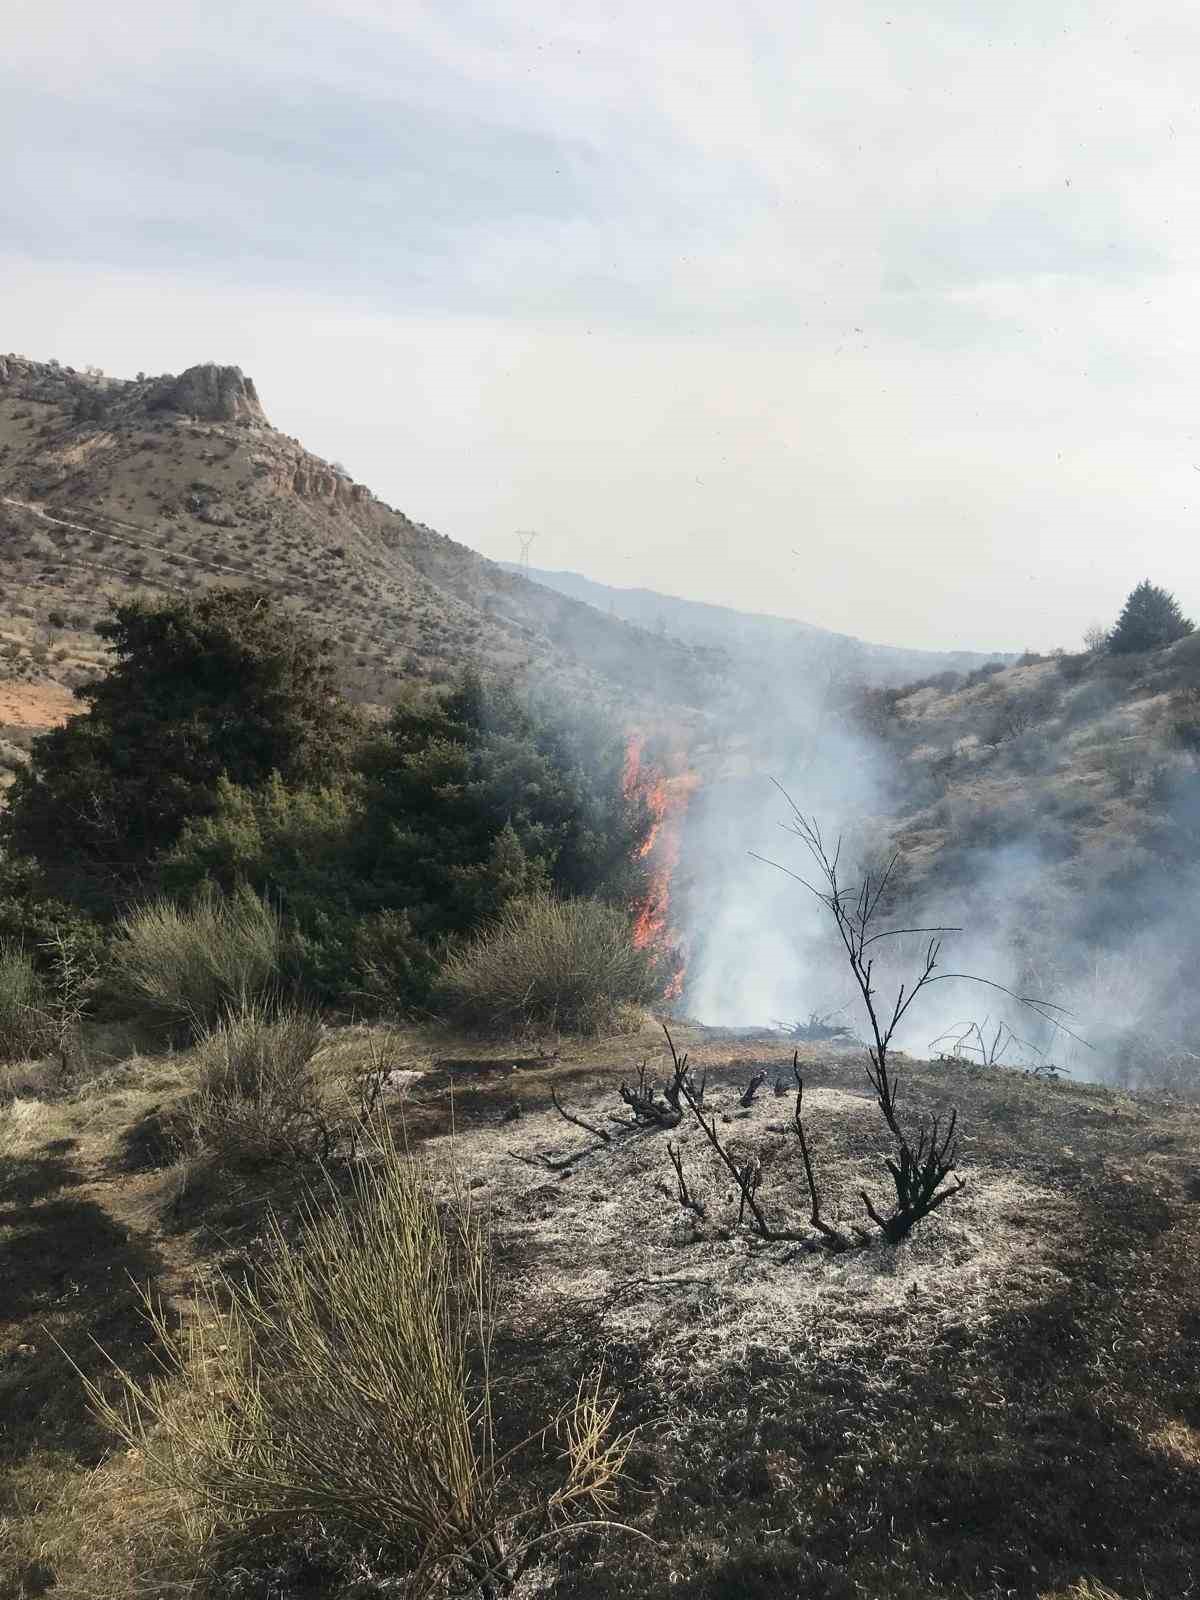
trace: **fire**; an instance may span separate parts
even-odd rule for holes
[[[634,909],[634,943],[638,948],[653,947],[667,953],[677,944],[670,922],[671,887],[682,844],[682,829],[690,797],[698,782],[697,775],[684,770],[670,776],[656,765],[645,760],[645,739],[637,734],[628,741],[622,782],[627,799],[643,801],[651,815],[651,827],[635,855],[649,864],[649,882],[646,895]],[[682,990],[684,971],[681,963],[666,991],[667,998],[676,998]]]

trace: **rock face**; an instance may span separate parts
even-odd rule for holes
[[[160,380],[146,402],[148,410],[177,412],[199,421],[234,423],[246,426],[270,426],[257,394],[253,380],[244,376],[240,368],[207,363],[189,368],[179,376]]]

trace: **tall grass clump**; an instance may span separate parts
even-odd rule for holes
[[[227,896],[210,889],[186,907],[161,898],[137,908],[120,920],[112,949],[111,985],[121,1003],[174,1036],[197,1036],[228,1013],[269,993],[277,985],[283,936],[278,915],[251,890],[240,889]]]
[[[201,1531],[208,1550],[229,1534],[252,1539],[311,1525],[358,1540],[408,1579],[403,1593],[416,1599],[453,1588],[495,1596],[511,1588],[533,1549],[570,1526],[607,1517],[628,1442],[610,1434],[614,1404],[601,1401],[598,1381],[583,1384],[573,1403],[507,1454],[497,1446],[490,1369],[493,1301],[486,1238],[465,1200],[439,1206],[423,1173],[381,1127],[377,1162],[358,1165],[349,1194],[333,1188],[309,1202],[300,1238],[275,1222],[268,1228],[266,1261],[256,1278],[222,1278],[195,1302],[178,1338],[161,1308],[147,1307],[163,1353],[161,1374],[145,1383],[124,1372],[85,1385],[96,1413],[130,1447],[157,1496],[156,1516],[177,1527],[184,1518]],[[515,1470],[522,1455],[543,1450],[548,1432],[559,1440],[560,1468],[552,1488],[541,1478],[522,1493]]]
[[[202,1032],[197,1048],[198,1085],[182,1106],[189,1145],[198,1150],[208,1150],[231,1165],[258,1166],[283,1161],[328,1160],[333,1152],[341,1120],[333,1085],[322,1078],[319,1059],[325,1048],[324,1029],[315,1012],[258,1001],[245,1001]]]
[[[444,964],[434,985],[434,1003],[446,1014],[465,1025],[503,1031],[547,1025],[582,1034],[613,1028],[624,1008],[646,1005],[663,992],[656,955],[634,946],[631,920],[623,911],[593,899],[558,900],[546,894],[512,902],[494,924]]]
[[[49,995],[32,958],[20,944],[0,942],[0,1061],[21,1061],[44,1054],[54,1045],[54,1031],[48,1009]]]

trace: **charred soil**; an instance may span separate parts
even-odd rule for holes
[[[1194,1596],[1200,1561],[1200,1392],[1196,1356],[1200,1325],[1200,1114],[1194,1108],[960,1064],[902,1061],[906,1116],[959,1110],[963,1190],[896,1248],[878,1244],[842,1255],[753,1240],[737,1223],[737,1193],[696,1126],[628,1129],[619,1089],[645,1058],[649,1074],[669,1075],[660,1033],[537,1050],[408,1030],[387,1102],[412,1145],[467,1185],[491,1227],[502,1316],[494,1364],[511,1419],[540,1416],[599,1360],[620,1397],[620,1424],[638,1430],[618,1516],[648,1537],[584,1535],[524,1577],[523,1594],[587,1600],[623,1596],[1025,1599],[1086,1593],[1087,1580],[1130,1600]],[[3,1472],[11,1536],[0,1585],[15,1595],[131,1593],[137,1543],[119,1455],[96,1472],[105,1448],[54,1338],[75,1354],[97,1339],[128,1364],[146,1361],[129,1278],[172,1292],[234,1251],[252,1256],[265,1205],[293,1206],[293,1183],[207,1184],[170,1166],[147,1134],[186,1082],[186,1063],[139,1060],[30,1113],[3,1163]],[[759,1202],[776,1218],[804,1224],[802,1172],[776,1077],[790,1077],[791,1048],[769,1037],[727,1041],[690,1028],[677,1041],[707,1075],[704,1103],[730,1144],[762,1162]],[[860,1217],[859,1188],[882,1192],[880,1123],[856,1050],[813,1044],[800,1049],[809,1137],[828,1213]],[[299,1544],[270,1571],[241,1570],[239,1594],[348,1593],[349,1575],[326,1567],[317,1591],[301,1590]],[[669,1139],[706,1214],[678,1205]],[[551,1090],[564,1108],[609,1133],[605,1141],[559,1116]],[[366,1049],[366,1030],[346,1029],[337,1049]],[[764,1071],[767,1081],[748,1107],[740,1103],[749,1078]],[[79,1570],[111,1562],[111,1580]]]

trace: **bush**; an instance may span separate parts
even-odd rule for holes
[[[490,928],[444,964],[434,986],[434,1004],[465,1025],[499,1031],[545,1026],[584,1033],[605,1031],[617,1025],[622,1008],[646,1005],[662,994],[663,979],[656,956],[634,946],[632,925],[626,913],[592,899],[561,901],[544,895],[511,904]]]
[[[339,1118],[316,1068],[325,1043],[323,1026],[315,1013],[297,1009],[273,1008],[263,1000],[242,1005],[201,1036],[198,1052],[199,1084],[183,1108],[190,1145],[211,1151],[227,1164],[258,1167],[280,1161],[327,1160],[333,1152]]]
[[[99,965],[103,959],[104,935],[99,925],[65,902],[47,895],[37,864],[27,857],[12,856],[0,849],[0,944],[23,945],[40,976],[53,978],[60,936],[68,940],[76,950]]]
[[[174,1036],[198,1036],[229,1013],[271,992],[278,983],[282,933],[277,915],[250,890],[240,890],[226,897],[215,891],[203,892],[189,909],[160,898],[133,911],[118,922],[112,952],[111,985],[118,1000]]]
[[[309,1205],[306,1234],[298,1243],[276,1221],[267,1228],[267,1259],[256,1280],[225,1278],[198,1299],[180,1340],[159,1308],[149,1307],[168,1371],[145,1383],[122,1371],[115,1399],[108,1382],[84,1382],[96,1412],[136,1453],[136,1468],[154,1492],[151,1509],[165,1526],[195,1528],[197,1565],[222,1535],[269,1536],[272,1530],[319,1525],[326,1535],[350,1536],[408,1576],[406,1596],[509,1590],[536,1543],[585,1513],[606,1515],[628,1443],[609,1434],[614,1406],[601,1404],[597,1384],[581,1385],[576,1402],[558,1418],[562,1474],[555,1486],[539,1482],[523,1503],[515,1463],[497,1448],[488,1368],[493,1306],[485,1237],[464,1203],[439,1208],[417,1168],[383,1132],[379,1164],[358,1167],[349,1197],[330,1189]],[[529,1453],[542,1449],[550,1427],[530,1433]]]
[[[1077,653],[1064,653],[1055,658],[1056,670],[1065,682],[1072,685],[1078,682],[1087,674],[1094,660],[1094,653],[1089,651]]]
[[[1005,670],[1005,663],[998,661],[992,661],[983,664],[966,675],[962,687],[969,689],[987,681]]]
[[[0,1061],[21,1061],[45,1054],[54,1043],[53,1029],[47,1008],[48,994],[31,956],[20,945],[4,942],[0,947]]]

